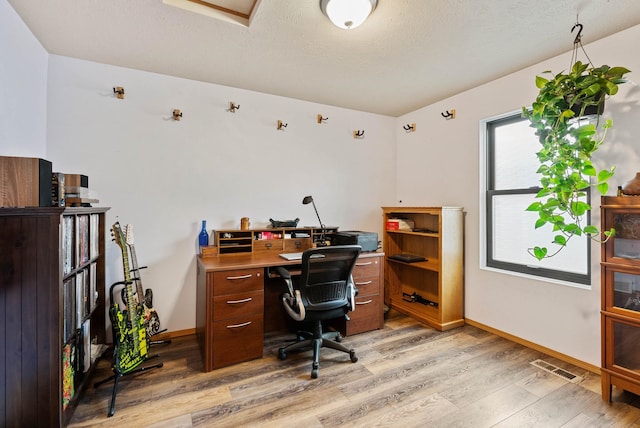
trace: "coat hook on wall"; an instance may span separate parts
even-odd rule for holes
[[[240,107],[239,103],[237,106],[233,101],[231,103],[230,101],[230,106],[228,110],[226,110],[232,113],[235,113]]]
[[[277,123],[277,129],[280,130],[284,131],[284,127],[285,129],[288,125],[288,123],[284,123],[280,120],[278,120]]]
[[[364,138],[364,135],[365,131],[363,130],[355,130],[354,129],[353,134],[354,139],[360,139]]]
[[[451,119],[455,119],[455,115],[456,113],[455,109],[451,109],[453,110],[448,110],[440,114],[444,117],[444,118],[448,120]]]
[[[124,99],[125,91],[123,87],[117,86],[119,87],[113,87],[113,91],[117,98],[120,99]]]
[[[317,123],[320,124],[327,121],[328,119],[328,117],[323,117],[322,114],[318,114],[317,117]]]
[[[173,112],[173,119],[176,121],[180,121],[183,115],[183,113],[178,109],[174,109]]]
[[[411,132],[415,132],[416,128],[416,124],[414,123],[411,124],[403,125],[403,129],[408,133]]]

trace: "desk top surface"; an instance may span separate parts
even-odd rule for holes
[[[203,267],[206,272],[248,268],[260,268],[301,264],[301,260],[287,260],[279,256],[279,253],[257,253],[235,254],[228,254],[209,257],[204,257],[198,256],[198,263]],[[384,256],[384,252],[361,252],[360,258],[375,257],[380,257]]]

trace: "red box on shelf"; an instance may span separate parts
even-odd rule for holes
[[[399,221],[397,220],[387,220],[386,225],[386,230],[399,230]]]

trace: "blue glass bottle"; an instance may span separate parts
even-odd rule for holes
[[[209,238],[209,236],[206,229],[206,220],[202,220],[202,227],[201,231],[199,235],[199,244],[200,248],[205,247],[203,246],[208,246]]]

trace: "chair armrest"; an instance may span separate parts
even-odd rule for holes
[[[291,278],[291,274],[287,269],[280,266],[279,266],[274,268],[274,269],[278,275],[282,278],[287,287],[289,291],[289,295],[293,297],[295,296],[293,285],[293,282]]]
[[[352,276],[350,276],[348,282],[347,286],[347,290],[348,298],[351,309],[351,311],[355,311],[355,297],[358,293],[358,291]]]
[[[286,268],[279,266],[271,268],[273,269],[277,272],[276,273],[284,279],[291,279],[291,274]]]

